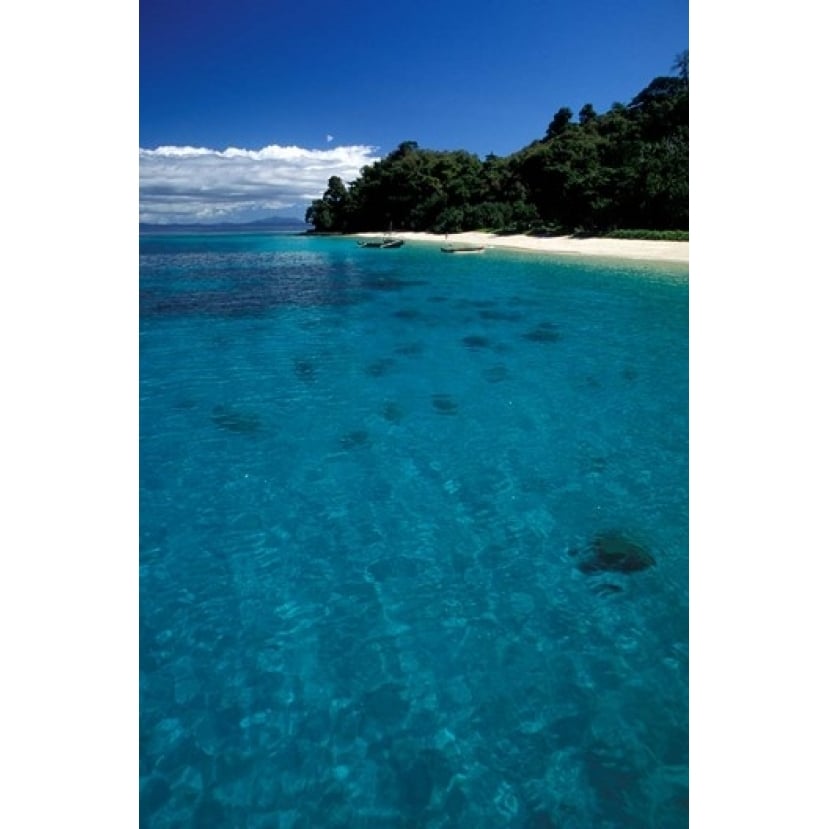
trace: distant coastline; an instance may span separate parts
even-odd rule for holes
[[[540,253],[560,254],[680,263],[689,264],[689,242],[598,238],[577,238],[569,236],[541,237],[522,235],[506,236],[473,231],[445,235],[420,232],[394,232],[394,237],[411,241],[444,244],[448,243],[480,245],[490,248],[498,248]],[[381,235],[376,233],[352,234],[354,238]]]
[[[300,218],[291,218],[274,217],[267,219],[241,223],[237,222],[209,223],[139,223],[139,232],[159,233],[172,232],[233,232],[256,231],[307,231],[310,226]]]

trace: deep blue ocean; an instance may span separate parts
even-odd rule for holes
[[[492,251],[474,255],[443,255],[438,248],[412,242],[397,250],[361,249],[353,239],[265,233],[140,236],[140,826],[258,829],[490,829],[670,829],[688,826],[688,268]]]

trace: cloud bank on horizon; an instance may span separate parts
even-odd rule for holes
[[[379,160],[376,147],[364,145],[341,146],[325,149],[309,149],[293,146],[270,145],[258,150],[241,149],[232,147],[222,150],[192,147],[162,146],[155,149],[139,149],[139,221],[149,223],[198,223],[248,221],[264,218],[278,212],[303,218],[307,206],[324,192],[330,176],[339,176],[345,183],[357,178],[362,168]]]

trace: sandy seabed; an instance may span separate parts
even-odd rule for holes
[[[482,232],[468,232],[444,235],[421,232],[393,232],[393,237],[406,240],[441,244],[470,245],[481,245],[487,248],[500,248],[545,253],[562,254],[685,263],[689,263],[689,242],[675,241],[638,240],[594,238],[579,239],[567,236],[551,237],[532,237],[524,235],[500,236]],[[354,234],[359,237],[378,237],[377,233]]]

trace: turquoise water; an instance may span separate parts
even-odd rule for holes
[[[365,250],[349,239],[219,234],[140,238],[140,771],[142,827],[337,827],[591,827],[682,827],[688,822],[688,267],[581,261],[495,251],[461,258],[411,243],[398,250]]]

